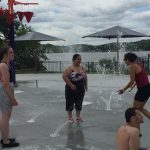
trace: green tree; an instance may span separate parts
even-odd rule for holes
[[[21,42],[15,42],[15,52],[16,68],[17,70],[22,69],[35,69],[33,70],[38,71],[45,68],[43,66],[41,60],[42,59],[46,59],[46,57],[43,50],[44,49],[39,42],[28,41],[25,41]],[[7,19],[7,15],[6,13],[2,16],[0,16],[0,47],[4,46],[2,45],[7,45],[8,37],[8,28]],[[15,17],[14,25],[15,31],[15,37],[23,35],[28,32],[32,31],[31,27],[30,27],[25,24],[20,23]]]
[[[7,43],[8,39],[8,28],[7,17],[7,13],[6,12],[1,16],[0,17],[0,46],[5,45],[9,44]],[[15,31],[17,31],[20,25],[20,22],[15,19],[14,22],[14,27]]]
[[[45,54],[45,50],[44,48],[39,42],[35,41],[20,41],[16,42],[16,57],[17,63],[16,61],[16,66],[18,70],[23,69],[29,69],[29,70],[33,69],[35,71],[39,71],[45,69],[43,65],[42,64],[42,59],[45,60],[47,58]],[[17,31],[16,32],[16,36],[20,36],[32,31],[32,28],[26,25],[22,24],[21,24]]]

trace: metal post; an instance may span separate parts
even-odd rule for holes
[[[12,47],[12,48],[14,51],[15,54],[15,50],[14,35],[14,19],[13,19],[8,26],[8,32],[9,46]],[[15,64],[15,60],[14,60],[10,62],[10,66],[12,71],[12,79],[15,86],[16,84],[16,78],[15,71],[16,73]],[[8,0],[8,10],[9,14],[7,15],[13,15],[13,6],[14,0]],[[8,21],[9,23],[9,20]]]
[[[61,70],[63,70],[61,68],[62,64],[61,66],[61,60],[59,63],[59,69],[61,74]]]
[[[38,80],[36,80],[36,88],[38,88]]]
[[[14,51],[15,54],[15,49],[14,36],[14,23],[12,22],[9,26],[8,36],[9,42],[9,46],[12,47],[12,48]],[[14,60],[10,62],[10,66],[12,71],[12,79],[15,86],[16,86],[16,74],[15,76],[16,69],[15,64],[15,60]]]
[[[8,25],[8,34],[9,46],[13,48],[15,54],[15,49],[14,34],[14,18],[10,21],[9,19],[8,22],[9,22]],[[13,6],[19,4],[24,5],[39,4],[37,3],[25,3],[17,2],[14,0],[8,0],[8,15],[12,16],[13,18],[14,12]],[[10,65],[12,70],[12,79],[15,86],[16,86],[16,72],[15,61],[14,59],[11,63],[10,61]]]
[[[148,64],[147,68],[148,66],[148,71],[150,74],[150,54],[148,54],[148,59],[147,66]]]
[[[117,60],[116,73],[119,74],[119,48],[120,50],[119,41],[119,36],[117,36]]]
[[[90,72],[90,66],[88,61],[88,72]]]

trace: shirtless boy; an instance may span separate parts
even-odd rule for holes
[[[140,139],[139,135],[140,133],[138,128],[135,128],[139,126],[139,124],[145,122],[143,121],[143,117],[140,112],[141,111],[139,111],[135,108],[128,108],[125,113],[126,124],[125,124],[118,129],[116,139],[117,137],[117,150],[150,150],[150,148],[140,148]]]

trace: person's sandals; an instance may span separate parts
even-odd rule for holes
[[[142,136],[141,132],[139,135],[140,139]]]
[[[69,118],[68,120],[70,123],[74,123],[74,119],[73,118]]]
[[[9,138],[10,142],[15,142],[15,138]],[[1,139],[0,143],[3,144],[3,139]]]
[[[3,149],[4,148],[8,148],[17,147],[19,146],[19,143],[14,141],[15,142],[9,141],[11,142],[7,144],[3,143],[2,144]]]
[[[81,118],[76,118],[76,122],[79,123],[79,122],[83,122],[83,119]]]

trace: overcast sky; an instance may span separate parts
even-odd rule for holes
[[[54,36],[65,39],[65,42],[59,42],[61,45],[86,43],[89,44],[100,44],[104,43],[109,42],[109,40],[103,39],[96,39],[88,38],[82,39],[81,37],[113,26],[118,25],[132,29],[143,33],[150,34],[150,0],[16,0],[23,2],[38,2],[40,5],[30,6],[15,6],[16,11],[34,11],[34,16],[29,24],[35,31],[37,31]],[[5,8],[7,0],[1,0],[0,4]],[[24,18],[23,22],[26,23],[26,21]]]

